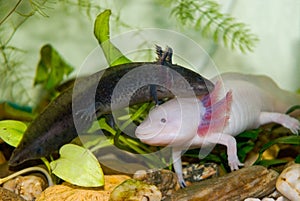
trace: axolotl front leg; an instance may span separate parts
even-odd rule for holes
[[[212,146],[216,144],[221,144],[226,146],[227,148],[228,163],[232,171],[235,170],[239,169],[239,166],[243,166],[243,163],[240,162],[237,155],[237,150],[236,141],[234,137],[230,135],[222,133],[212,133],[207,136],[205,136],[202,140],[201,138],[197,136],[197,138],[195,142],[203,145],[206,144],[209,146]],[[179,147],[174,147],[172,151],[173,166],[178,178],[179,183],[182,188],[186,187],[186,184],[183,177],[182,170],[182,165],[181,161],[182,149],[178,148]]]
[[[187,186],[184,180],[183,176],[182,167],[182,163],[181,158],[182,152],[183,150],[179,148],[174,148],[174,146],[172,149],[172,153],[173,167],[178,179],[179,185],[180,183],[181,188],[185,188]]]

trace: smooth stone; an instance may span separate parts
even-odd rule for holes
[[[286,198],[282,196],[279,197],[277,199],[273,198],[265,198],[261,199],[255,198],[248,198],[243,201],[291,201]]]
[[[180,201],[194,200],[203,201],[216,201],[214,200],[222,201],[229,200],[242,201],[250,197],[256,198],[259,197],[263,197],[271,193],[275,190],[275,185],[278,174],[276,171],[268,169],[262,166],[252,166],[245,168],[232,172],[221,177],[214,178],[195,183],[187,188],[181,189],[165,200]]]
[[[280,194],[276,189],[274,192],[267,196],[263,198],[248,198],[243,201],[257,201],[255,200],[260,201],[291,201],[289,200],[285,197]]]
[[[277,180],[276,185],[277,190],[283,195],[292,201],[299,201],[300,199],[300,164],[295,164],[293,165],[292,165],[283,170]]]
[[[290,201],[288,199],[282,196],[280,196],[280,197],[275,200],[277,201]]]

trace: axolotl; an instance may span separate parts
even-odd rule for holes
[[[9,161],[9,167],[16,167],[28,161],[37,159],[48,156],[59,149],[63,145],[70,142],[74,138],[83,133],[85,133],[94,120],[102,115],[110,114],[115,110],[121,109],[136,104],[154,100],[157,102],[162,99],[175,97],[174,91],[182,97],[188,97],[192,94],[200,95],[207,94],[214,86],[211,82],[197,73],[187,68],[172,63],[172,48],[167,48],[164,52],[158,45],[156,48],[157,61],[151,62],[135,62],[117,65],[97,72],[89,76],[77,79],[74,85],[70,86],[49,104],[41,114],[30,124],[25,132],[21,142],[14,151]]]
[[[201,97],[177,98],[172,99],[150,110],[148,117],[138,126],[135,132],[136,136],[143,142],[150,145],[159,146],[170,146],[172,150],[173,165],[181,187],[185,187],[186,185],[182,175],[181,155],[183,151],[193,148],[208,147],[217,144],[221,144],[227,147],[228,164],[232,171],[244,165],[238,160],[236,142],[234,137],[243,131],[256,128],[261,125],[273,122],[280,124],[289,129],[292,133],[297,134],[300,128],[300,124],[298,120],[288,115],[284,114],[289,107],[300,103],[300,96],[296,94],[280,89],[271,78],[264,76],[247,75],[238,73],[226,73],[211,79],[216,86],[209,94]]]

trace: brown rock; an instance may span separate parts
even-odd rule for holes
[[[35,200],[41,193],[46,186],[47,185],[45,180],[40,177],[33,175],[28,175],[26,176],[19,176],[6,182],[3,184],[3,188],[7,189],[19,195],[26,200]]]
[[[147,184],[141,181],[131,179],[125,181],[114,189],[111,193],[109,201],[159,201],[162,199],[162,195],[160,191],[158,190],[156,186]]]
[[[37,201],[50,201],[61,200],[72,201],[70,200],[83,201],[89,200],[98,201],[108,201],[110,195],[110,191],[106,191],[98,188],[82,188],[69,185],[55,185],[46,189],[36,200]]]
[[[91,188],[85,187],[81,187],[73,185],[68,183],[64,183],[61,185],[56,185],[49,187],[44,191],[42,193],[36,200],[37,201],[50,201],[61,200],[72,201],[70,200],[83,201],[89,200],[98,201],[108,201],[110,196],[111,191],[118,185],[124,181],[128,179],[130,179],[131,178],[125,175],[106,175],[104,176],[105,182],[105,186],[103,187],[89,187]]]
[[[136,172],[133,177],[134,179],[139,180],[151,185],[154,185],[161,191],[162,195],[162,199],[170,195],[180,188],[177,177],[175,173],[169,170],[165,170],[163,169],[159,170],[152,169],[145,171],[146,170],[141,170]]]
[[[219,172],[217,164],[213,163],[198,164],[198,163],[196,164],[190,164],[185,167],[183,167],[183,177],[185,181],[186,182],[190,182],[192,183],[202,181],[202,180],[210,178],[219,176]]]
[[[4,164],[6,161],[6,159],[2,151],[0,151],[0,164]]]
[[[243,168],[237,171],[228,174],[222,177],[214,178],[210,179],[197,183],[195,183],[187,188],[181,189],[176,192],[170,197],[166,200],[187,201],[197,200],[200,201],[216,201],[214,200],[223,201],[228,200],[241,201],[249,197],[262,197],[270,193],[275,190],[275,185],[278,173],[274,171],[261,166],[250,166],[252,167]]]
[[[8,190],[1,187],[0,188],[0,200],[3,201],[25,201],[24,199],[12,192]]]

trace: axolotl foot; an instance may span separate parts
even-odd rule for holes
[[[299,134],[300,126],[300,121],[292,117],[288,116],[284,118],[288,118],[288,120],[282,124],[283,126],[287,128],[294,134]]]
[[[228,156],[228,164],[231,170],[231,171],[238,170],[239,168],[239,166],[244,166],[244,164],[240,162],[237,156],[238,155],[230,155],[232,156]]]
[[[94,115],[96,111],[96,108],[99,108],[101,104],[101,102],[95,102],[95,105],[90,105],[89,107],[76,111],[75,115],[79,115],[79,118],[86,121],[90,121],[93,120]]]
[[[259,121],[260,124],[264,124],[274,122],[280,124],[291,131],[294,134],[298,134],[300,129],[300,121],[288,115],[280,113],[264,112],[263,112],[260,114]]]
[[[179,181],[180,187],[183,188],[187,187],[187,186],[184,180],[183,181]]]
[[[226,146],[227,148],[228,164],[231,170],[231,171],[238,170],[239,168],[239,166],[243,166],[244,164],[239,161],[237,154],[237,148],[236,141],[234,137],[228,134],[222,133],[213,133],[205,137],[205,140],[210,143],[217,144],[221,144]]]

